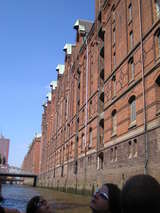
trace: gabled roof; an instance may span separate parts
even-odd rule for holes
[[[39,138],[43,135],[40,133],[36,133],[35,137],[38,138]]]
[[[85,20],[81,20],[79,19],[75,22],[74,27],[74,29],[78,30],[80,32],[85,32],[87,35],[89,33],[93,24],[93,22]]]
[[[58,73],[59,74],[63,74],[64,72],[65,66],[61,64],[58,64],[56,68],[56,70]]]
[[[57,81],[53,81],[50,83],[50,87],[54,90],[56,89],[57,85]]]
[[[65,51],[67,55],[73,54],[72,53],[72,46],[74,45],[67,43],[66,43],[63,49],[63,51]]]

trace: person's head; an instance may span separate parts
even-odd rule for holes
[[[122,190],[121,199],[121,203],[122,213],[143,213],[141,212],[150,213],[159,213],[160,211],[160,185],[155,178],[152,177],[148,175],[138,175],[131,177],[125,184]]]
[[[52,212],[50,207],[48,203],[43,197],[39,196],[37,196],[33,197],[28,203],[27,206],[26,213],[50,213]]]
[[[120,190],[117,185],[109,183],[105,184],[103,184],[102,187],[97,190],[94,194],[90,203],[90,208],[91,208],[93,212],[102,213],[119,213],[120,211]]]

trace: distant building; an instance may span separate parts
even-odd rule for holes
[[[28,152],[25,157],[22,165],[22,169],[27,172],[30,172],[35,174],[39,174],[40,160],[40,149],[41,139],[41,135],[39,134],[37,134],[33,140],[33,141],[29,148]]]
[[[4,164],[4,165],[8,164],[8,160],[9,148],[10,140],[6,138],[2,135],[0,137],[0,164]]]

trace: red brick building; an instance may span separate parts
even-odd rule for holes
[[[26,155],[22,164],[22,169],[27,172],[30,172],[35,174],[39,174],[40,170],[40,153],[41,139],[41,135],[39,134],[37,134],[33,140]]]
[[[8,163],[8,158],[9,150],[10,140],[6,138],[2,135],[0,137],[0,164],[7,165]]]
[[[41,160],[41,170],[39,178],[39,185],[60,188],[67,190],[92,190],[104,182],[114,182],[122,185],[129,176],[139,173],[148,173],[154,176],[160,181],[159,163],[160,159],[160,1],[156,0],[95,0],[95,19],[93,23],[83,20],[77,20],[74,26],[76,33],[76,42],[74,45],[66,44],[64,48],[65,56],[65,65],[58,65],[57,68],[58,75],[57,80],[57,84],[51,84],[51,94],[44,106],[44,110],[42,118],[42,137]]]

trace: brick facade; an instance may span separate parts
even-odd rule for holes
[[[37,174],[37,176],[40,172],[40,153],[41,141],[41,137],[40,135],[36,135],[32,142],[22,164],[22,170],[33,173],[33,174]]]
[[[61,188],[68,190],[86,190],[91,191],[104,182],[112,182],[122,185],[129,176],[139,173],[148,173],[154,176],[160,180],[159,164],[160,156],[160,65],[159,57],[160,53],[160,4],[153,0],[111,0],[96,1],[95,3],[95,20],[93,24],[87,21],[81,20],[77,20],[74,26],[76,33],[76,42],[74,45],[66,44],[64,48],[65,54],[65,66],[59,65],[57,68],[58,74],[56,86],[51,83],[51,92],[50,97],[44,105],[44,111],[42,117],[42,136],[41,159],[41,169],[38,183],[42,186]]]

